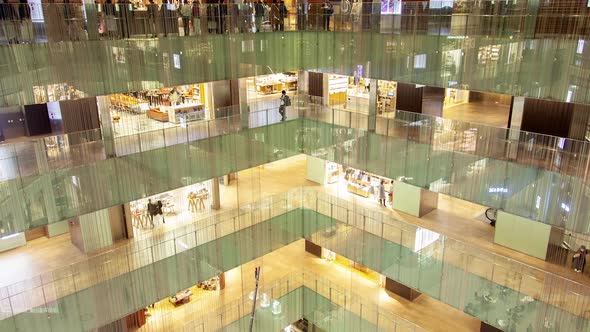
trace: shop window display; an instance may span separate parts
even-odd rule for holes
[[[247,80],[248,87],[248,91],[255,92],[259,95],[263,95],[278,94],[283,90],[288,91],[293,91],[297,90],[297,84],[298,80],[296,72],[287,72],[285,73],[281,73],[268,75],[258,76],[252,79]]]
[[[212,184],[212,179],[201,183],[181,188],[142,199],[130,203],[130,210],[132,218],[132,223],[135,228],[139,230],[147,230],[152,229],[161,222],[162,225],[169,221],[174,222],[178,219],[193,220],[191,215],[208,211],[210,204],[210,188]]]
[[[392,180],[369,173],[351,168],[347,168],[344,175],[344,178],[347,182],[347,191],[366,198],[372,196],[380,200],[385,200],[391,204],[392,200],[392,190],[391,188]],[[385,201],[381,203],[385,206]]]
[[[179,125],[183,126],[190,122],[206,120],[207,114],[200,84],[190,84],[168,88],[163,88],[138,91],[126,94],[114,94],[109,97],[113,127],[117,136],[121,136]]]

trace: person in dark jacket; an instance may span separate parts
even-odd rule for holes
[[[278,28],[280,31],[284,31],[284,22],[288,17],[288,10],[283,0],[281,0],[278,6],[278,11],[279,17],[278,24]]]
[[[154,227],[153,218],[157,213],[157,208],[156,204],[153,204],[151,200],[152,199],[148,199],[147,210],[150,221],[151,226],[152,228]]]
[[[163,212],[162,207],[163,209],[163,203],[159,200],[158,199],[156,206],[156,213],[157,215],[161,215],[163,223],[165,223],[164,215]]]
[[[254,6],[255,22],[256,32],[260,32],[262,24],[264,15],[265,13],[265,9],[262,0],[259,0]]]
[[[148,23],[148,28],[153,38],[157,37],[157,25],[159,14],[159,10],[158,5],[153,1],[155,0],[149,0],[149,4],[147,5]]]

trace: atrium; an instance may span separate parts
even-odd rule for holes
[[[590,267],[585,266],[590,246],[590,190],[586,185],[590,162],[590,2],[578,0],[481,0],[282,1],[148,0],[3,0],[0,4],[0,332],[255,331],[268,332],[379,331],[539,331],[590,332]]]

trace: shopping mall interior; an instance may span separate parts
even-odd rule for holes
[[[0,2],[0,331],[95,331],[99,332],[158,331],[485,331],[590,331],[590,267],[586,266],[590,241],[589,175],[590,143],[590,5],[582,0],[509,1],[263,1],[57,1],[30,0]]]

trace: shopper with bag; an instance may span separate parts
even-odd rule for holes
[[[289,106],[291,106],[291,101],[289,96],[287,95],[285,90],[282,90],[280,99],[280,103],[279,112],[281,116],[281,120],[279,121],[285,121],[286,119],[286,108]]]

